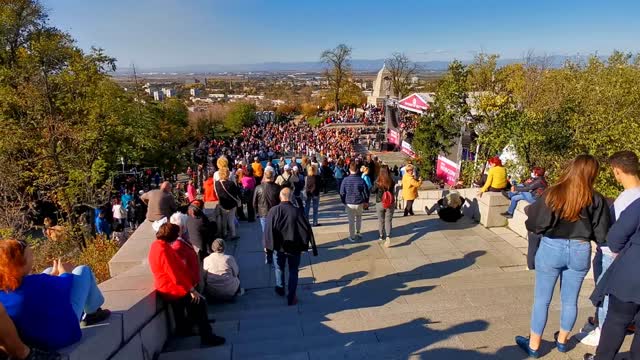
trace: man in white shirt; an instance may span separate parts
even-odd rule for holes
[[[631,203],[640,198],[640,193],[639,160],[636,154],[631,151],[621,151],[614,154],[609,158],[609,162],[616,180],[619,184],[623,186],[624,190],[617,198],[614,203],[612,209],[612,213],[614,221],[619,220],[620,215]],[[608,306],[608,297],[606,297],[601,307],[597,308],[597,319],[591,319],[577,336],[583,344],[597,347],[600,340],[600,332],[606,318]],[[606,244],[598,247],[594,261],[594,277],[597,283],[602,277],[614,260],[615,256]]]

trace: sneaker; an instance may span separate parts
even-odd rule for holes
[[[276,294],[283,297],[284,295],[285,297],[285,291],[283,287],[277,287],[276,285],[275,290]]]
[[[42,350],[35,348],[31,347],[29,355],[23,360],[59,360],[61,359],[61,355],[59,353],[55,352],[50,352]]]
[[[568,343],[560,343],[558,340],[559,332],[556,332],[554,335],[555,343],[556,347],[559,352],[564,353],[568,352]]]
[[[355,243],[357,240],[355,238],[349,237],[348,236],[347,240],[353,243]]]
[[[593,317],[589,317],[586,323],[582,328],[580,331],[582,333],[589,333],[597,328],[598,326],[595,322],[595,318]]]
[[[599,327],[596,327],[595,329],[588,333],[581,333],[577,335],[576,336],[582,344],[589,345],[587,346],[597,347],[599,343],[601,334],[601,331]]]
[[[586,360],[593,360],[595,359],[595,355],[594,355],[590,353],[586,353],[585,355],[584,353],[583,359]]]
[[[226,341],[224,337],[216,336],[218,335],[211,334],[211,335],[204,337],[201,338],[201,345],[204,347],[212,347],[219,346],[225,344]]]
[[[387,237],[384,243],[384,247],[387,248],[391,247],[392,246],[390,237]]]
[[[430,215],[434,212],[430,211],[429,207],[425,206],[425,210],[424,208],[426,214],[429,215]]]
[[[384,240],[382,236],[380,236],[378,240],[378,241],[382,242]]]
[[[111,311],[106,309],[98,308],[99,309],[95,312],[90,314],[85,314],[85,315],[81,323],[84,326],[90,326],[101,322],[109,318],[111,314]]]
[[[513,215],[507,212],[505,212],[503,213],[499,214],[503,216],[508,219],[513,218]]]
[[[515,340],[517,345],[526,353],[531,357],[536,358],[540,356],[539,352],[536,350],[531,349],[529,345],[529,338],[527,338],[520,336],[516,336]]]
[[[510,198],[509,194],[506,190],[502,190],[501,193],[504,197],[510,200]]]

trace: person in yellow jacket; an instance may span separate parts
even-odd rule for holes
[[[258,157],[254,157],[254,161],[251,165],[255,179],[257,185],[261,183],[264,171],[264,169]]]
[[[418,189],[422,183],[422,177],[416,180],[414,176],[414,166],[410,164],[405,167],[405,173],[402,179],[402,192],[403,198],[406,202],[404,212],[404,216],[414,215],[413,208],[413,204],[414,200],[418,197]]]
[[[490,168],[488,174],[487,179],[484,185],[481,189],[478,194],[480,197],[485,192],[500,192],[508,187],[508,182],[506,169],[503,166],[501,161],[499,157],[494,157],[488,160]]]

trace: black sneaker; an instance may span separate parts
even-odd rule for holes
[[[283,297],[285,296],[285,291],[283,287],[277,287],[276,285],[275,290],[276,294]]]
[[[201,346],[206,347],[212,347],[219,346],[225,344],[226,340],[224,337],[216,336],[218,335],[211,334],[210,336],[202,337],[201,340]]]
[[[509,219],[513,218],[513,215],[507,212],[506,212],[499,214],[505,217],[505,218]]]
[[[84,318],[81,323],[84,326],[90,326],[101,322],[109,318],[111,314],[111,311],[106,309],[98,308],[99,309],[95,312],[91,314],[85,314]]]

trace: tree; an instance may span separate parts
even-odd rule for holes
[[[226,129],[234,133],[239,133],[245,125],[246,126],[251,125],[255,120],[255,116],[256,108],[253,104],[245,102],[238,102],[233,104],[226,117],[224,123]]]
[[[385,64],[390,74],[390,81],[393,92],[400,99],[411,91],[413,86],[412,79],[418,72],[418,66],[409,59],[405,54],[396,52],[391,55],[391,57],[385,60]]]
[[[419,119],[412,145],[419,158],[421,175],[426,176],[433,175],[438,154],[446,153],[453,146],[455,138],[460,135],[462,120],[468,118],[470,114],[467,102],[467,86],[468,70],[460,61],[454,61],[449,66],[448,71],[438,85],[433,106]]]
[[[350,59],[351,59],[352,48],[344,44],[339,44],[336,48],[323,51],[320,58],[328,67],[326,70],[325,74],[329,82],[330,90],[335,103],[335,110],[339,112],[340,98],[341,92],[344,87],[344,83],[348,81],[351,71]]]

